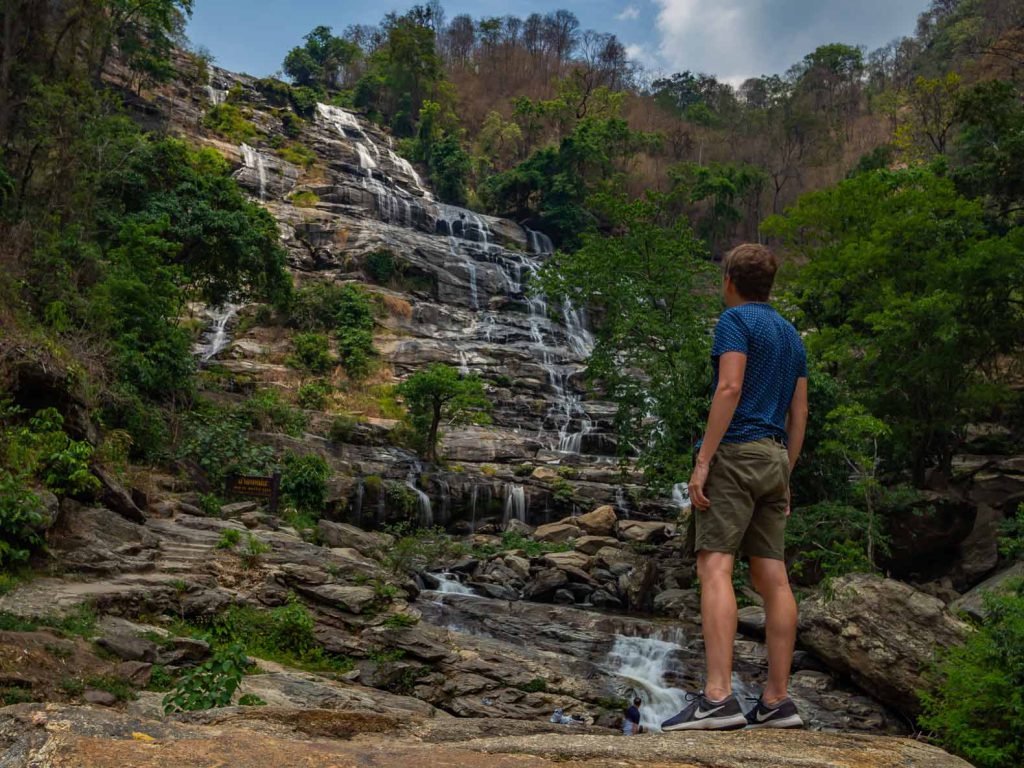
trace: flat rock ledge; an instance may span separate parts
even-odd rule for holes
[[[271,708],[234,708],[160,720],[134,717],[120,712],[73,706],[24,704],[0,708],[0,765],[4,768],[162,768],[230,766],[234,768],[354,768],[361,766],[396,768],[429,764],[433,768],[529,768],[579,766],[594,768],[881,768],[970,768],[969,764],[934,747],[908,739],[814,732],[746,731],[727,733],[658,734],[629,738],[591,727],[582,733],[569,726],[496,719],[412,718],[333,710],[281,711]]]

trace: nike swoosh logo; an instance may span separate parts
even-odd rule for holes
[[[723,706],[720,706],[706,712],[702,711],[699,707],[693,716],[697,719],[703,719],[724,708]]]
[[[759,722],[764,722],[774,714],[774,710],[770,710],[767,712],[762,714],[760,711],[756,713],[756,720]]]

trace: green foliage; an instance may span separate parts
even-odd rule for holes
[[[327,404],[328,400],[334,389],[328,382],[321,380],[315,380],[304,383],[300,386],[296,396],[299,406],[305,409],[316,410],[323,410]]]
[[[281,490],[285,497],[301,511],[322,512],[326,491],[326,483],[331,474],[329,464],[318,454],[299,455],[289,451],[284,457],[282,471]]]
[[[164,697],[163,704],[165,714],[180,712],[195,711],[228,706],[250,663],[241,644],[234,643],[217,651],[210,660],[184,672],[178,680],[173,690]]]
[[[669,170],[669,176],[689,203],[704,203],[702,214],[697,217],[696,231],[704,239],[712,253],[719,252],[719,243],[726,242],[742,219],[745,212],[760,198],[766,179],[763,169],[746,163],[714,163],[705,164],[683,163]]]
[[[21,480],[3,469],[0,473],[0,566],[8,568],[13,564],[26,561],[32,553],[43,545],[42,530],[43,517],[39,497],[26,488]]]
[[[635,202],[612,194],[593,201],[613,230],[613,235],[585,234],[580,248],[572,253],[559,252],[541,269],[540,286],[548,296],[564,296],[575,307],[593,308],[601,317],[587,373],[617,405],[616,426],[623,452],[639,449],[639,461],[653,483],[667,485],[688,474],[692,445],[703,429],[710,376],[707,319],[711,313],[710,270],[704,259],[706,249],[683,218],[673,212],[668,198],[651,194]]]
[[[159,664],[155,664],[152,668],[150,680],[145,690],[156,692],[168,692],[173,690],[177,679],[176,675],[170,672],[166,666]]]
[[[288,363],[294,367],[317,374],[326,373],[335,365],[330,353],[328,339],[324,334],[306,332],[295,335],[292,340],[292,353],[288,359]]]
[[[260,564],[262,555],[270,551],[272,548],[250,532],[247,537],[245,546],[238,553],[244,568],[249,569],[255,568]]]
[[[380,249],[367,255],[364,262],[366,271],[372,280],[378,284],[383,285],[387,285],[396,272],[396,264],[394,256],[388,249]]]
[[[244,694],[239,698],[238,703],[241,706],[266,706],[267,702],[255,694]]]
[[[12,686],[0,686],[0,706],[6,706],[34,701],[37,697],[32,693],[31,689]]]
[[[321,282],[298,290],[290,310],[290,323],[295,327],[308,331],[320,331],[333,332],[337,343],[339,359],[351,376],[360,377],[367,372],[372,351],[372,333],[374,326],[373,308],[368,296],[361,288],[352,284],[339,285]]]
[[[422,105],[416,137],[404,143],[412,160],[426,166],[430,180],[440,199],[446,202],[461,205],[467,202],[467,183],[472,165],[471,156],[463,149],[459,138],[458,119],[452,110],[447,110],[438,101],[426,100]]]
[[[448,561],[464,552],[463,548],[456,544],[442,528],[417,529],[413,530],[407,523],[390,528],[388,532],[396,537],[396,543],[387,550],[383,561],[385,566],[395,574],[411,574]]]
[[[924,714],[918,719],[924,728],[932,731],[939,744],[982,768],[1014,768],[1024,763],[1024,654],[1024,582],[1018,582],[1009,592],[989,594],[986,598],[987,617],[977,631],[968,637],[964,645],[952,648],[942,654],[938,665],[932,676],[933,689],[920,694]]]
[[[408,423],[419,445],[428,459],[436,461],[439,426],[442,420],[449,424],[467,423],[479,417],[480,410],[490,406],[484,394],[483,383],[477,375],[461,376],[456,368],[435,362],[427,368],[412,375],[398,386],[397,392],[404,399],[408,412]]]
[[[341,443],[346,443],[351,439],[359,422],[356,418],[346,414],[336,416],[332,421],[328,437],[332,442]]]
[[[260,431],[280,431],[292,436],[299,436],[308,424],[305,415],[283,400],[277,389],[268,387],[257,391],[238,407],[238,413],[244,417],[251,428]]]
[[[318,26],[304,37],[305,44],[290,50],[283,61],[283,71],[298,85],[326,91],[339,88],[346,69],[360,58],[361,50],[357,45],[344,38],[334,36],[330,27]]]
[[[241,532],[233,528],[227,528],[222,531],[220,538],[215,547],[219,549],[234,549],[241,540]]]
[[[909,466],[918,485],[931,465],[948,471],[962,425],[988,408],[1001,393],[998,376],[988,376],[990,362],[1002,354],[1019,352],[1024,338],[1024,307],[1019,300],[1019,286],[1024,284],[1024,228],[995,236],[986,229],[983,207],[958,195],[952,182],[925,168],[898,172],[875,171],[846,180],[834,188],[807,195],[783,217],[766,221],[765,232],[782,238],[794,256],[806,262],[794,279],[791,295],[801,313],[810,353],[848,386],[854,398],[892,431],[880,450],[891,468]]]
[[[296,207],[313,208],[320,202],[320,198],[313,192],[309,190],[304,190],[291,193],[288,198]]]
[[[38,410],[25,424],[16,422],[23,414],[23,410],[0,399],[0,438],[3,444],[0,448],[0,461],[24,477],[34,477],[43,485],[58,495],[87,496],[99,488],[99,482],[89,469],[94,448],[88,443],[71,439],[63,429],[64,419],[54,407]]]
[[[133,700],[137,697],[131,683],[123,678],[115,675],[102,675],[89,677],[84,680],[85,687],[103,691],[111,694],[119,701],[128,701]]]
[[[388,616],[384,621],[383,626],[389,629],[401,629],[414,626],[419,623],[419,619],[409,614],[401,613],[396,613]]]
[[[185,436],[180,449],[180,457],[193,462],[202,469],[209,481],[216,487],[222,487],[227,477],[232,474],[265,474],[273,462],[273,449],[252,443],[246,432],[249,422],[235,413],[216,410],[193,414],[186,425]]]
[[[1011,559],[1024,559],[1024,502],[1018,508],[1015,516],[1004,520],[1000,527],[999,550],[1000,554]]]
[[[236,144],[252,142],[260,134],[254,123],[246,118],[240,107],[230,102],[225,102],[214,106],[208,110],[204,118],[204,125],[214,132]]]
[[[522,685],[516,687],[520,690],[527,693],[546,692],[548,689],[547,681],[543,678],[535,678]]]
[[[573,545],[568,542],[558,543],[537,541],[526,536],[520,531],[506,531],[502,534],[501,551],[521,550],[529,557],[539,557],[545,554],[557,552],[565,552],[573,550]]]

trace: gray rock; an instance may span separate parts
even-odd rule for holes
[[[138,661],[124,661],[117,665],[114,670],[115,675],[128,681],[133,687],[140,688],[146,687],[149,683],[152,675],[153,665],[149,663]]]
[[[223,505],[219,508],[222,518],[233,518],[242,516],[244,514],[256,511],[259,507],[258,502],[248,501],[241,501]]]
[[[565,589],[557,589],[552,596],[552,602],[557,604],[570,605],[575,603],[575,597],[572,591]]]
[[[619,576],[619,592],[625,597],[628,607],[632,610],[646,610],[652,605],[654,599],[653,588],[657,578],[657,566],[653,560],[648,559],[640,563],[627,573]]]
[[[949,608],[955,613],[964,613],[979,621],[987,617],[987,611],[984,605],[984,595],[989,592],[1006,591],[1015,580],[1024,579],[1024,562],[1017,562],[1006,569],[989,578],[952,602]]]
[[[527,584],[523,592],[524,599],[539,600],[550,596],[559,588],[567,584],[568,578],[564,571],[552,567],[541,571],[534,575],[532,580]]]
[[[387,534],[368,532],[349,524],[333,522],[321,519],[318,523],[317,530],[320,541],[332,548],[343,548],[356,550],[363,555],[372,557],[387,549],[394,543],[394,537]]]
[[[617,533],[619,538],[625,541],[654,544],[666,541],[675,530],[675,526],[670,523],[653,521],[619,520],[617,527]]]
[[[658,593],[654,598],[654,609],[656,613],[674,617],[692,616],[700,613],[700,600],[699,595],[695,589],[671,589]]]
[[[100,637],[97,641],[98,645],[118,657],[128,661],[138,661],[152,663],[157,660],[157,646],[150,640],[140,637],[124,634],[117,634]]]
[[[106,691],[91,688],[85,690],[83,694],[83,698],[86,702],[100,706],[107,707],[111,707],[116,705],[118,700],[114,695]]]
[[[581,552],[587,555],[595,555],[602,549],[606,547],[617,548],[619,544],[618,540],[609,536],[595,536],[587,535],[576,539],[574,543],[574,547],[576,551]]]
[[[836,671],[850,676],[856,684],[876,698],[909,715],[915,715],[920,708],[917,692],[928,687],[923,672],[933,661],[936,650],[961,643],[972,630],[969,626],[952,615],[941,601],[898,581],[865,574],[855,574],[834,579],[829,594],[819,594],[801,602],[799,642]]]
[[[170,666],[191,665],[204,661],[210,656],[211,650],[209,645],[206,641],[194,638],[175,637],[168,641],[166,645],[160,649],[157,660],[161,665]]]
[[[746,606],[739,609],[737,614],[739,630],[749,636],[757,638],[763,638],[765,634],[765,625],[766,619],[764,609],[759,606]]]
[[[137,506],[130,492],[126,489],[115,479],[113,475],[98,465],[94,465],[90,468],[92,473],[100,482],[100,489],[97,494],[99,501],[106,507],[114,511],[129,521],[140,524],[145,522],[145,516],[141,509]]]
[[[533,537],[538,541],[554,543],[563,543],[576,538],[582,535],[581,529],[578,526],[562,522],[540,525],[535,531]]]
[[[334,606],[353,614],[359,614],[376,602],[377,598],[374,588],[363,586],[347,586],[335,584],[326,584],[315,586],[298,586],[297,589],[303,594],[317,601],[327,605]]]

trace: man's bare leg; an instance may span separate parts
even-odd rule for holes
[[[755,588],[763,599],[766,617],[766,642],[768,651],[769,667],[768,681],[761,699],[770,707],[788,696],[788,682],[791,669],[797,629],[797,607],[790,585],[784,561],[755,557],[750,557],[750,573]]]
[[[701,585],[701,606],[706,659],[707,678],[704,693],[711,701],[719,701],[731,695],[731,683],[734,639],[737,629],[737,607],[732,582],[734,559],[732,554],[702,550],[698,554],[697,567]]]

